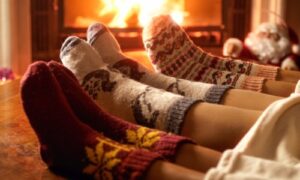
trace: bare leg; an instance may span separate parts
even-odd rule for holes
[[[191,107],[186,116],[185,120],[182,126],[181,135],[189,137],[196,141],[200,145],[220,151],[222,151],[229,148],[233,148],[243,136],[250,128],[255,122],[261,113],[260,111],[250,110],[227,106],[211,104],[207,103],[198,103]]]
[[[204,174],[196,171],[179,166],[165,161],[157,161],[155,162],[154,162],[148,171],[145,177],[146,180],[171,180],[169,179],[176,180],[183,180],[181,179],[190,180],[200,180],[204,178]]]
[[[282,99],[282,97],[270,95],[252,91],[237,89],[229,89],[224,96],[222,101],[221,104],[231,106],[242,108],[246,109],[263,111],[264,110],[272,103],[277,100]]]
[[[221,156],[221,153],[217,151],[197,145],[186,143],[186,144],[181,145],[176,154],[175,163],[179,165],[183,166],[187,168],[202,172],[206,172],[209,169],[216,166]]]
[[[277,81],[267,80],[264,85],[263,90],[262,92],[265,93],[277,96],[286,97],[287,97],[292,93],[294,92],[296,85],[295,83],[281,81]]]
[[[300,71],[294,71],[282,70],[280,69],[279,71],[278,80],[281,81],[296,83],[297,83],[298,80],[300,80]]]

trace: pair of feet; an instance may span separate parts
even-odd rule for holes
[[[165,158],[169,160],[173,159],[179,146],[184,143],[192,143],[192,141],[186,138],[147,128],[132,124],[112,116],[101,110],[85,93],[81,88],[73,74],[67,69],[54,61],[47,64],[43,62],[37,62],[32,64],[24,75],[21,84],[21,94],[24,109],[29,119],[31,125],[35,131],[40,142],[41,156],[50,168],[61,173],[71,174],[75,176],[90,176],[102,179],[109,178],[133,179],[142,177],[153,162],[159,159]]]
[[[226,90],[226,86],[212,86],[212,84],[227,85],[237,88],[246,89],[257,91],[264,91],[267,85],[264,79],[269,79],[273,80],[279,75],[277,67],[266,66],[254,64],[238,60],[226,59],[211,55],[196,46],[188,37],[184,30],[174,22],[167,16],[161,16],[154,19],[144,30],[144,42],[150,58],[157,71],[165,74],[158,73],[154,74],[134,61],[123,55],[117,41],[109,31],[103,24],[95,24],[90,26],[87,33],[88,44],[89,42],[101,56],[104,62],[114,68],[119,70],[131,78],[154,87],[172,92],[178,94],[214,103],[219,103]],[[196,81],[192,83],[184,79]],[[206,82],[201,84],[199,81]],[[273,92],[265,92],[273,94]]]

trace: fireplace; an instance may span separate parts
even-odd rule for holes
[[[144,0],[91,0],[87,1],[77,0],[32,0],[31,6],[32,20],[33,57],[36,59],[46,59],[57,58],[61,42],[69,35],[76,35],[85,39],[86,28],[90,23],[99,21],[105,23],[113,33],[119,42],[124,51],[143,49],[142,39],[141,35],[143,24],[147,22],[151,16],[161,13],[166,13],[171,15],[173,19],[183,26],[193,41],[200,46],[204,48],[221,48],[223,42],[226,37],[234,37],[243,38],[245,34],[249,29],[251,0],[213,0],[209,1],[203,0]]]

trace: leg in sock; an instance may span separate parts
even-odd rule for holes
[[[191,97],[196,99],[200,99],[206,102],[217,103],[249,109],[258,110],[263,110],[271,103],[280,98],[269,95],[265,95],[256,92],[233,89],[226,90],[225,86],[218,86],[210,84],[180,79],[164,75],[160,73],[154,73],[145,68],[141,65],[137,63],[137,60],[133,60],[123,54],[117,41],[107,27],[104,24],[96,23],[89,26],[87,33],[87,37],[89,44],[91,44],[101,56],[104,62],[117,69],[124,74],[131,78],[154,87],[162,89],[183,95],[187,97]],[[260,103],[258,104],[256,99],[260,99]],[[240,101],[242,97],[244,100]],[[228,92],[224,95],[225,91]],[[223,101],[220,101],[222,97]]]
[[[145,46],[150,58],[156,69],[158,71],[168,75],[185,79],[207,82],[218,84],[220,83],[230,85],[237,88],[258,91],[265,93],[285,97],[294,91],[289,91],[292,85],[286,83],[276,82],[279,86],[275,85],[271,80],[275,80],[278,75],[278,68],[275,67],[259,65],[242,61],[216,57],[210,55],[199,48],[192,42],[182,28],[178,25],[168,16],[160,16],[153,19],[152,23],[145,27],[143,35]],[[267,78],[265,84],[263,80],[256,76]],[[279,88],[277,91],[277,87],[283,87],[283,93]],[[243,75],[238,75],[233,73],[240,73]],[[212,69],[213,67],[222,71]],[[272,88],[267,88],[263,86],[269,86]],[[252,75],[250,77],[245,75]]]
[[[249,128],[249,121],[253,123],[257,117],[254,116],[260,114],[254,112],[231,107],[212,105],[205,103],[192,103],[182,106],[180,101],[180,105],[173,108],[169,106],[167,111],[170,115],[166,116],[167,119],[162,118],[160,122],[165,122],[165,127],[156,126],[152,124],[140,122],[143,117],[139,116],[132,117],[132,121],[151,127],[159,128],[167,132],[180,133],[181,125],[183,120],[188,121],[185,126],[194,125],[194,130],[187,134],[187,138],[191,136],[196,142],[202,142],[197,139],[210,139],[205,137],[206,134],[202,134],[197,128],[201,127],[209,129],[214,132],[213,128],[201,123],[201,122],[210,121],[214,122],[216,127],[217,125],[223,126],[225,122],[232,122],[238,120],[241,126]],[[91,97],[95,99],[99,106],[104,108],[106,107],[108,111],[112,109],[116,109],[112,114],[128,120],[128,116],[121,117],[119,111],[130,107],[130,101],[127,103],[123,103],[130,94],[113,90],[111,96],[109,93],[105,93],[105,88],[108,86],[98,86],[90,92],[86,87],[85,89]],[[84,63],[80,61],[94,61],[83,55],[88,52],[81,51],[81,55],[82,59],[72,55],[73,50],[71,50],[68,55],[62,57],[63,61],[72,71],[72,67],[77,67],[81,70],[85,69],[86,70],[98,67],[85,67],[92,63]],[[243,134],[246,130],[246,128],[233,130],[232,128],[226,128],[222,129],[220,126],[220,134],[216,133],[222,137],[222,135],[228,133],[227,130],[231,132],[231,137],[236,136],[235,138],[232,138],[232,142],[224,142],[221,137],[219,142],[216,141],[211,143],[218,147],[213,143],[223,144],[225,146],[231,147]],[[125,78],[121,80],[114,78],[114,72],[110,72],[110,80],[122,84],[122,90],[127,89],[129,85],[131,91],[133,87],[141,87],[141,85],[137,84],[132,85],[133,81]],[[149,99],[143,97],[143,101],[139,101],[139,103],[147,100],[159,99],[161,101],[165,100],[169,95],[163,95],[168,92],[160,91],[154,95],[153,93]],[[185,118],[190,111],[190,107],[194,104],[198,113],[190,113],[189,118]],[[81,49],[90,50],[83,44],[78,42],[77,46]],[[223,112],[224,109],[226,113],[226,116],[219,116],[215,117],[216,113],[214,112]],[[68,65],[67,62],[81,63],[82,68],[78,65]],[[76,77],[80,74],[77,70],[73,70]],[[110,101],[110,106],[109,106],[101,101]],[[213,113],[205,114],[206,110],[209,110]],[[177,95],[172,95],[172,99],[178,98]],[[178,117],[180,117],[180,123],[177,123]],[[114,100],[116,95],[119,99]],[[83,79],[85,78],[77,77],[77,79]],[[94,96],[94,91],[98,95]],[[151,106],[157,104],[155,103],[151,104]],[[204,111],[201,111],[197,109],[203,109]],[[92,85],[96,83],[88,83]],[[202,143],[206,145],[210,143]],[[88,74],[88,72],[81,74]],[[248,115],[253,113],[254,115]],[[75,53],[76,49],[74,49]]]
[[[81,88],[75,77],[70,71],[61,65],[55,62],[50,62],[48,65],[62,88],[64,94],[73,110],[78,117],[83,120],[83,122],[108,137],[120,142],[133,145],[138,148],[142,148],[159,153],[164,157],[180,165],[203,172],[216,165],[220,155],[220,153],[214,151],[206,148],[190,144],[191,141],[183,137],[174,135],[160,131],[139,126],[125,121],[109,115],[101,110],[85,93]],[[195,158],[199,158],[199,161],[195,161]]]
[[[23,77],[21,87],[21,94],[24,109],[29,120],[39,139],[41,146],[41,154],[42,158],[51,169],[65,174],[77,176],[81,175],[103,179],[109,178],[124,179],[135,179],[143,177],[148,169],[154,161],[161,157],[157,154],[147,151],[135,149],[129,146],[122,145],[103,136],[98,133],[79,121],[70,108],[67,103],[58,84],[45,63],[38,62],[31,65]]]
[[[124,74],[135,80],[157,88],[172,92],[178,94],[212,103],[219,103],[224,94],[229,88],[229,86],[220,86],[206,83],[187,81],[189,80],[179,79],[164,75],[164,74],[152,72],[138,63],[138,61],[131,59],[123,54],[119,45],[117,41],[107,27],[103,24],[95,23],[88,28],[87,35],[88,42],[92,45],[101,56],[104,62],[108,64],[113,68],[117,69]]]
[[[85,90],[97,103],[101,107],[112,114],[128,121],[135,122],[143,126],[151,127],[178,134],[180,126],[184,118],[186,112],[190,106],[199,101],[190,98],[186,98],[182,96],[151,87],[128,78],[121,74],[119,71],[108,68],[101,62],[101,58],[95,50],[88,44],[84,41],[74,37],[70,37],[65,42],[62,47],[61,57],[63,64],[73,72]]]
[[[264,77],[268,79],[275,80],[278,73],[278,68],[276,67],[265,66],[243,61],[224,58],[219,57],[211,55],[195,45],[189,37],[181,27],[173,21],[171,17],[166,15],[154,17],[152,21],[144,28],[143,37],[146,49],[148,52],[151,59],[156,66],[158,70],[165,72],[170,65],[172,67],[172,71],[177,74],[179,74],[175,72],[182,70],[182,66],[187,66],[192,63],[197,64],[201,64],[205,67],[210,67],[224,71],[228,71],[236,73],[240,73],[253,76],[259,76]],[[173,65],[179,63],[181,68],[177,68]]]

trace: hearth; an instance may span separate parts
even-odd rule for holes
[[[86,28],[90,23],[99,21],[107,24],[116,37],[124,51],[142,49],[143,47],[141,35],[143,24],[147,22],[151,16],[161,13],[170,13],[173,19],[183,26],[195,43],[205,48],[214,47],[219,48],[223,45],[223,40],[227,37],[234,37],[243,38],[245,34],[249,29],[251,0],[212,0],[208,1],[204,0],[141,0],[91,0],[87,1],[77,0],[32,0],[31,10],[32,14],[32,22],[33,56],[36,59],[49,59],[57,57],[61,42],[69,35],[76,35],[85,39]]]

